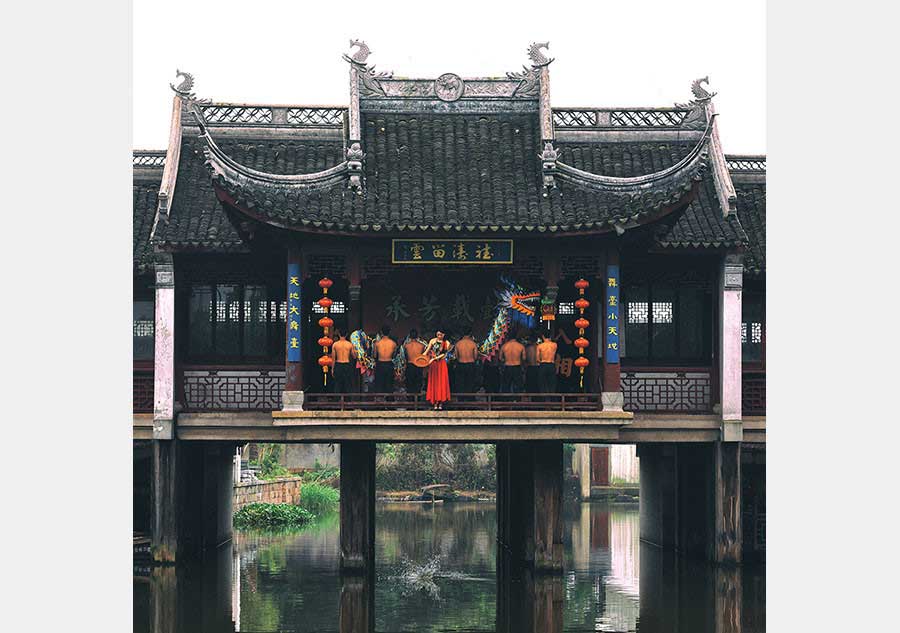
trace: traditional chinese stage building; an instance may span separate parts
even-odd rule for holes
[[[237,443],[252,441],[341,442],[343,510],[353,507],[360,528],[342,524],[342,552],[346,568],[369,564],[374,441],[497,441],[502,539],[527,544],[523,556],[537,567],[560,568],[553,512],[536,511],[554,504],[561,442],[636,443],[641,460],[642,539],[727,562],[757,555],[763,546],[765,413],[765,156],[726,155],[706,79],[694,81],[686,103],[664,107],[553,107],[546,45],[532,45],[525,69],[499,77],[406,79],[373,68],[365,43],[355,41],[347,61],[350,100],[339,106],[229,104],[199,99],[186,72],[175,89],[168,149],[134,154],[135,436],[153,465],[152,529],[158,559],[219,542],[231,533],[228,520],[208,525],[176,511],[189,499],[224,498],[224,469]],[[420,395],[376,395],[360,373],[356,395],[334,394],[322,371],[321,279],[330,278],[328,316],[339,329],[374,334],[386,323],[399,342],[415,327],[425,337],[441,327],[455,337],[471,326],[477,341],[514,335],[528,319],[536,332],[563,331],[572,343],[582,336],[587,347],[561,342],[557,361],[559,396],[497,395],[488,360],[477,397],[454,397],[443,412],[433,412]],[[181,490],[182,472],[203,473],[199,489]],[[518,541],[513,516],[526,516],[532,538]],[[521,501],[511,481],[533,482],[528,502]],[[699,486],[710,493],[696,498],[686,492]],[[582,375],[575,359],[588,359]]]

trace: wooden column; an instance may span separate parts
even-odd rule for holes
[[[715,447],[715,524],[713,550],[711,558],[717,563],[739,564],[742,560],[741,472],[741,442],[716,442]]]
[[[596,295],[602,306],[602,329],[600,338],[603,348],[602,404],[604,410],[622,411],[624,406],[624,395],[622,390],[619,354],[621,343],[621,334],[620,322],[624,317],[624,312],[619,305],[621,282],[619,253],[617,244],[608,248],[605,274],[600,291]]]
[[[723,260],[719,278],[719,372],[721,387],[722,440],[727,441],[742,441],[742,356],[741,333],[742,311],[742,257],[738,255],[726,255]]]
[[[350,333],[362,327],[361,290],[361,259],[359,253],[355,250],[347,255],[348,286],[349,302],[348,325],[349,332],[347,332],[348,338]]]
[[[167,254],[157,254],[155,265],[154,387],[153,440],[172,440],[174,436],[174,356],[175,302],[174,268],[172,256]]]
[[[374,568],[375,510],[375,443],[370,441],[352,441],[340,443],[340,524],[341,568],[343,572],[354,573],[366,573]]]
[[[285,390],[282,397],[284,410],[303,410],[303,366],[302,359],[303,337],[303,304],[305,300],[302,294],[302,259],[299,247],[295,242],[290,241],[287,248],[286,269],[286,298],[288,306],[288,312],[286,321],[285,376]],[[296,313],[291,309],[296,307]]]

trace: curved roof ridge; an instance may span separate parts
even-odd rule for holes
[[[576,168],[558,160],[556,162],[556,171],[561,180],[568,181],[585,186],[593,190],[620,193],[636,192],[654,185],[663,180],[676,177],[682,173],[694,171],[697,165],[704,162],[708,153],[707,143],[712,131],[714,117],[710,117],[703,135],[689,153],[675,164],[667,168],[641,176],[623,177],[609,176],[597,174]]]

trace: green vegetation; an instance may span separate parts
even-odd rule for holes
[[[304,526],[315,519],[315,514],[302,507],[289,504],[252,503],[245,506],[235,513],[233,519],[234,526],[238,528],[281,529]]]
[[[278,444],[261,444],[257,444],[258,450],[258,455],[255,463],[258,467],[258,478],[264,480],[269,480],[281,477],[288,477],[293,475],[280,463],[283,447]]]
[[[496,486],[496,459],[494,445],[472,444],[381,444],[377,444],[376,468],[376,487],[381,490],[414,490],[426,485],[441,483],[451,484],[456,490],[494,490]]]
[[[305,483],[301,485],[300,494],[299,507],[317,516],[322,516],[336,509],[339,502],[339,491],[329,486],[316,483]]]
[[[316,461],[313,469],[305,472],[301,473],[300,478],[306,483],[319,483],[339,477],[340,473],[339,467],[323,465],[317,460]]]

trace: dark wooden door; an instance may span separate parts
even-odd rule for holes
[[[609,447],[591,447],[591,486],[609,486]]]

